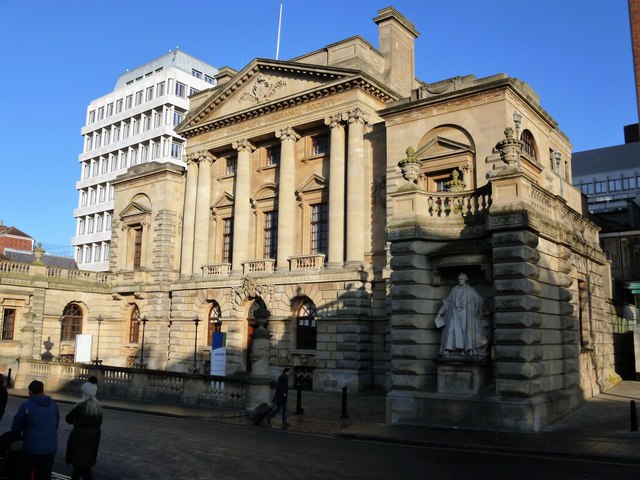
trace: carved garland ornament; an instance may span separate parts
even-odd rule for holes
[[[258,104],[268,99],[274,95],[276,91],[286,86],[287,85],[286,81],[282,79],[274,82],[272,79],[263,74],[258,74],[250,91],[243,93],[239,98],[239,103],[247,102],[254,104]]]

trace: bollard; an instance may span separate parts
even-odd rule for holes
[[[347,419],[349,418],[347,414],[347,386],[342,387],[342,410],[341,419]]]
[[[11,379],[12,369],[10,368],[9,367],[6,382],[6,386],[7,388],[11,387]]]
[[[636,404],[634,400],[630,400],[630,430],[634,432],[638,431],[638,425],[636,408]]]
[[[305,412],[301,405],[302,401],[302,389],[300,384],[298,384],[297,387],[297,395],[296,406],[296,410],[295,414],[297,415],[301,415]]]

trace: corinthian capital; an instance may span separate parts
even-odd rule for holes
[[[202,149],[195,152],[189,153],[187,155],[186,162],[188,165],[194,163],[207,162],[212,162],[216,159],[211,153],[206,150]]]
[[[347,113],[348,117],[348,122],[349,124],[358,123],[361,125],[365,125],[367,122],[367,120],[364,113],[362,112],[360,108],[355,108]]]
[[[256,148],[248,139],[241,139],[232,143],[232,147],[239,152],[248,151],[249,153],[253,152]]]
[[[327,124],[331,130],[335,127],[339,126],[343,126],[344,120],[344,114],[340,113],[338,113],[338,114],[325,117],[324,122],[326,126]]]
[[[295,142],[300,139],[300,135],[291,127],[285,127],[275,132],[276,137],[280,139],[283,142],[287,140],[291,140]]]

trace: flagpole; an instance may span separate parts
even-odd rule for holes
[[[276,54],[275,58],[277,61],[279,57],[280,39],[281,28],[282,20],[282,16],[283,4],[282,0],[280,2],[279,21],[278,26],[277,41]]]

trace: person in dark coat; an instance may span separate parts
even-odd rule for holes
[[[44,386],[41,381],[35,380],[28,385],[29,399],[21,404],[13,420],[11,433],[15,439],[23,438],[22,453],[19,460],[17,479],[22,480],[50,480],[57,446],[57,434],[59,422],[59,412],[56,402],[49,396],[44,394]]]
[[[97,385],[87,381],[81,388],[84,400],[80,401],[65,417],[66,422],[74,426],[67,443],[66,463],[74,468],[70,479],[75,480],[82,478],[86,480],[92,480],[92,474],[91,469],[96,463],[101,434],[102,414],[102,406],[96,398]]]
[[[0,420],[1,420],[5,412],[6,407],[8,399],[8,394],[7,389],[5,386],[4,375],[0,374]]]
[[[281,375],[277,378],[276,389],[273,400],[276,406],[266,417],[267,423],[271,426],[271,421],[281,410],[282,414],[282,427],[285,428],[291,426],[287,421],[288,411],[287,407],[288,393],[288,384],[290,371],[290,367],[286,367]]]

